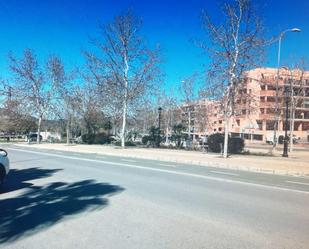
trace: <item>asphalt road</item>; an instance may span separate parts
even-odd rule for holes
[[[189,165],[147,160],[87,154],[60,152],[45,150],[23,150],[12,146],[8,148],[12,169],[0,196],[0,248],[29,248],[33,249],[54,248],[164,248],[187,249],[204,248],[309,248],[309,178],[280,176]]]

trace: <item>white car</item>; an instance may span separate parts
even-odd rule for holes
[[[0,187],[4,181],[5,178],[9,172],[9,163],[8,154],[4,149],[0,149]]]

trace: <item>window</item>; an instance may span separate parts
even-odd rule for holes
[[[259,130],[263,130],[263,121],[261,120],[256,120],[257,124],[259,128]]]
[[[275,97],[267,97],[267,102],[275,102],[276,101]]]
[[[272,85],[268,85],[268,90],[276,90],[276,86]]]
[[[276,109],[272,108],[267,108],[266,111],[267,114],[272,114],[276,113]]]
[[[253,136],[253,140],[256,140],[263,141],[263,135],[254,134]]]
[[[265,90],[265,85],[262,85],[261,88],[261,90]]]
[[[222,120],[219,120],[219,124],[222,124]]]
[[[274,130],[275,125],[275,121],[271,120],[267,120],[266,123],[266,130]]]
[[[287,123],[283,122],[283,130],[286,130],[286,124]],[[287,129],[289,132],[290,128],[290,122],[288,122]]]
[[[266,110],[264,108],[260,108],[260,113],[262,114],[266,113],[264,111]]]

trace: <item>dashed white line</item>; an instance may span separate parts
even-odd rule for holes
[[[168,167],[174,167],[175,169],[176,165],[168,164],[166,164],[158,163],[158,165]]]
[[[129,162],[137,162],[135,160],[125,159],[121,159],[122,161]]]
[[[296,184],[309,186],[309,183],[298,182],[294,181],[285,181],[288,183],[292,183]]]
[[[219,171],[211,171],[209,172],[219,174],[228,175],[235,176],[239,176],[239,174],[227,172]]]
[[[106,157],[105,156],[97,155],[96,158],[106,159]]]

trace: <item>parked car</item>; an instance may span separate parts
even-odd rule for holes
[[[3,183],[6,177],[9,172],[9,164],[8,153],[4,149],[0,149],[0,188]]]

